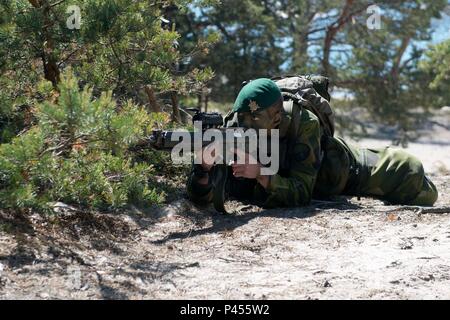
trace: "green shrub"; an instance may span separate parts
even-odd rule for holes
[[[148,114],[146,110],[129,102],[120,107],[112,98],[111,93],[103,93],[99,99],[92,99],[92,88],[86,87],[80,91],[75,77],[70,71],[63,76],[57,93],[36,108],[37,124],[26,132],[12,139],[10,143],[0,144],[0,207],[19,209],[25,208],[48,209],[52,202],[58,201],[95,209],[116,209],[131,204],[142,206],[160,203],[164,200],[164,192],[160,190],[152,179],[154,171],[151,161],[137,163],[128,148],[145,136],[151,127],[164,125],[169,117],[159,114]]]

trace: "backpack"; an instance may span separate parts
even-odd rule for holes
[[[323,131],[321,139],[321,157],[320,159],[321,167],[317,175],[313,193],[316,198],[326,198],[330,196],[342,193],[348,181],[349,173],[348,169],[351,165],[350,151],[348,151],[345,142],[338,138],[333,137],[334,133],[334,113],[330,106],[330,96],[328,92],[328,88],[329,82],[328,78],[321,76],[288,76],[271,79],[279,86],[285,101],[284,105],[292,107],[294,103],[314,113],[319,119]]]
[[[277,84],[281,91],[285,101],[290,100],[302,107],[314,113],[318,118],[323,129],[324,135],[332,137],[334,134],[335,127],[334,118],[334,113],[329,103],[331,98],[328,90],[329,84],[329,80],[327,77],[316,75],[300,75],[296,76],[286,76],[271,78]]]

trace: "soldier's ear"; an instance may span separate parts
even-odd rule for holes
[[[282,97],[274,104],[276,110],[279,111],[277,110],[282,110],[283,108],[283,103],[284,101]]]
[[[280,99],[268,108],[264,110],[269,113],[270,116],[274,115],[278,112],[283,110],[283,100],[281,97]]]

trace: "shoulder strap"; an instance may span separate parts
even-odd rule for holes
[[[333,132],[329,132],[329,130],[327,126],[328,122],[325,118],[323,114],[317,109],[315,105],[308,100],[304,99],[292,94],[286,92],[282,92],[283,97],[284,101],[283,106],[286,112],[288,107],[291,113],[294,103],[298,105],[302,108],[304,108],[312,112],[316,116],[317,116],[321,125],[324,134],[329,136],[333,136]]]
[[[300,128],[300,118],[303,111],[302,107],[299,105],[295,99],[284,99],[283,103],[283,107],[284,111],[289,118],[290,120],[291,131],[297,133]]]

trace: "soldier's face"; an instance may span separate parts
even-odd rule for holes
[[[273,106],[268,109],[268,115],[272,120],[271,128],[269,129],[278,129],[281,122],[282,114],[284,109],[283,108],[283,104],[281,100]]]
[[[272,129],[278,129],[281,121],[282,113],[283,109],[282,105],[282,101],[281,101],[264,110],[259,110],[252,113],[249,112],[243,113],[243,120],[242,122],[246,127],[256,129],[254,130],[265,129],[269,130],[269,136]]]

